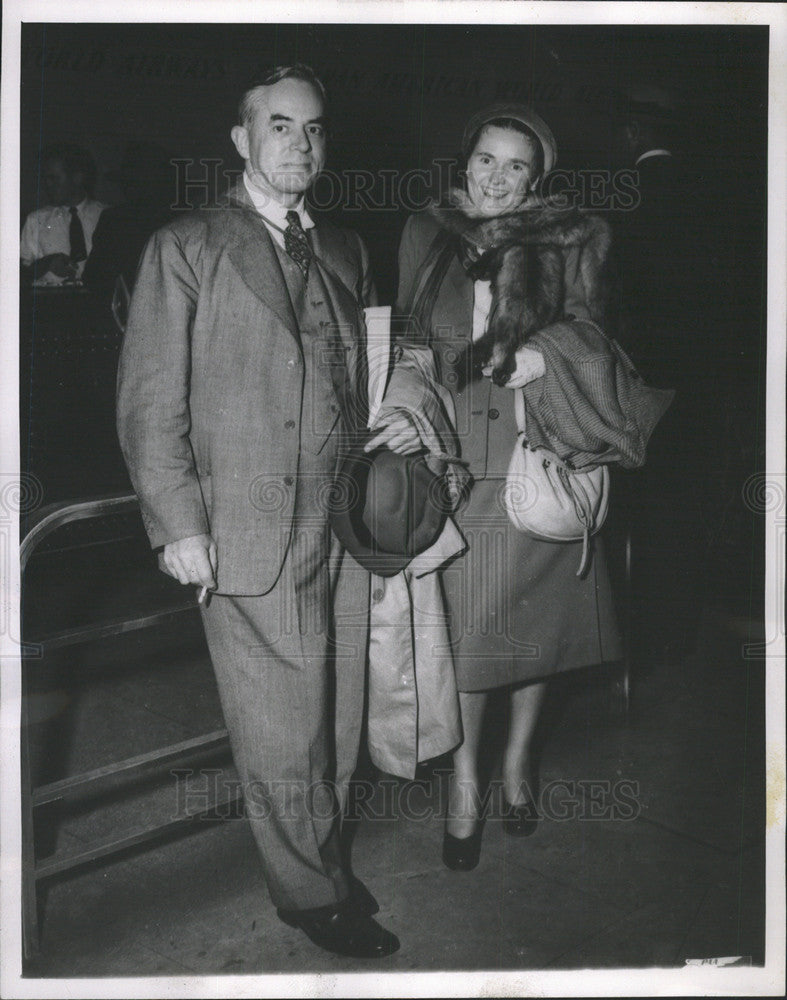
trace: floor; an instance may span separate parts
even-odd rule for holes
[[[578,672],[552,683],[539,738],[542,821],[532,838],[509,839],[493,816],[485,824],[481,864],[470,874],[445,870],[440,857],[445,760],[422,769],[412,783],[361,768],[375,793],[357,808],[352,865],[380,904],[379,920],[402,939],[399,953],[375,964],[328,955],[278,919],[270,903],[248,825],[241,816],[222,822],[203,821],[188,835],[53,882],[42,892],[40,953],[26,967],[28,977],[118,976],[290,972],[391,971],[678,966],[693,958],[745,956],[755,965],[764,961],[764,662],[744,655],[744,645],[758,633],[738,603],[716,596],[702,613],[695,652],[638,656],[629,714],[622,715],[615,668]],[[193,618],[119,645],[115,639],[96,644],[81,659],[40,666],[32,699],[35,768],[41,777],[60,777],[222,726],[211,669]],[[74,849],[182,807],[183,787],[163,778],[47,818],[40,823],[41,853]],[[231,763],[220,758],[190,777],[193,795],[209,780],[232,779]],[[496,739],[505,721],[495,705],[489,720],[489,765],[494,787]]]

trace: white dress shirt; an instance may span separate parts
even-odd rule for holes
[[[71,219],[70,206],[49,206],[31,212],[25,220],[20,239],[20,259],[23,265],[29,266],[37,260],[55,253],[61,253],[69,256],[71,248],[69,230]],[[77,214],[81,222],[84,233],[86,249],[88,256],[92,249],[92,239],[100,214],[106,206],[102,203],[86,197],[77,207]],[[44,275],[39,277],[35,283],[39,285],[53,285],[62,284],[64,279],[48,272]],[[77,277],[81,277],[85,262],[81,261],[76,267]]]
[[[655,149],[649,150],[641,154],[635,161],[635,167],[645,160],[656,156],[663,157],[672,157],[672,153],[666,149],[659,148]]]
[[[486,331],[492,300],[491,281],[476,280],[474,284],[474,296],[472,326],[472,341],[474,342],[480,339]]]
[[[292,209],[288,209],[273,199],[271,195],[265,193],[256,188],[250,180],[248,174],[244,172],[243,179],[246,189],[255,207],[261,216],[271,236],[281,248],[285,250],[284,231],[288,225],[286,217],[288,211],[294,210],[298,213],[303,230],[307,230],[314,227],[315,223],[311,218],[305,206],[303,196]]]

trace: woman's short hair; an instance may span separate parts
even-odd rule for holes
[[[248,127],[254,114],[254,94],[258,88],[274,85],[284,79],[296,79],[310,83],[320,95],[325,106],[327,102],[327,95],[324,85],[315,72],[310,66],[300,63],[295,64],[275,66],[252,78],[249,82],[240,99],[238,109],[238,119],[241,126]]]
[[[535,153],[534,160],[535,176],[540,177],[544,172],[544,151],[541,139],[532,129],[517,119],[506,117],[498,117],[485,122],[473,133],[467,145],[464,165],[465,169],[484,129],[491,126],[516,131],[523,135],[532,143]]]

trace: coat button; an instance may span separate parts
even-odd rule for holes
[[[284,424],[285,428],[290,429],[295,427],[295,421],[291,419],[284,422],[286,423]]]
[[[289,369],[293,369],[294,368],[296,364],[296,360],[293,358],[291,358],[287,360],[286,364]]]
[[[383,599],[384,593],[383,589],[377,588],[372,592],[372,597],[374,602],[379,602]]]
[[[283,479],[284,484],[287,486],[292,486],[294,481],[292,476],[285,476]]]
[[[490,420],[495,420],[499,418],[500,414],[498,408],[491,408],[488,412],[488,416]]]

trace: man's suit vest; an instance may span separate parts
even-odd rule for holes
[[[312,260],[306,282],[299,267],[277,243],[273,241],[281,266],[298,326],[305,364],[303,398],[301,418],[301,447],[305,452],[314,455],[323,453],[328,465],[332,463],[344,424],[341,413],[343,402],[335,387],[343,384],[346,371],[338,323],[316,261]],[[335,432],[327,439],[326,435],[332,426]]]

